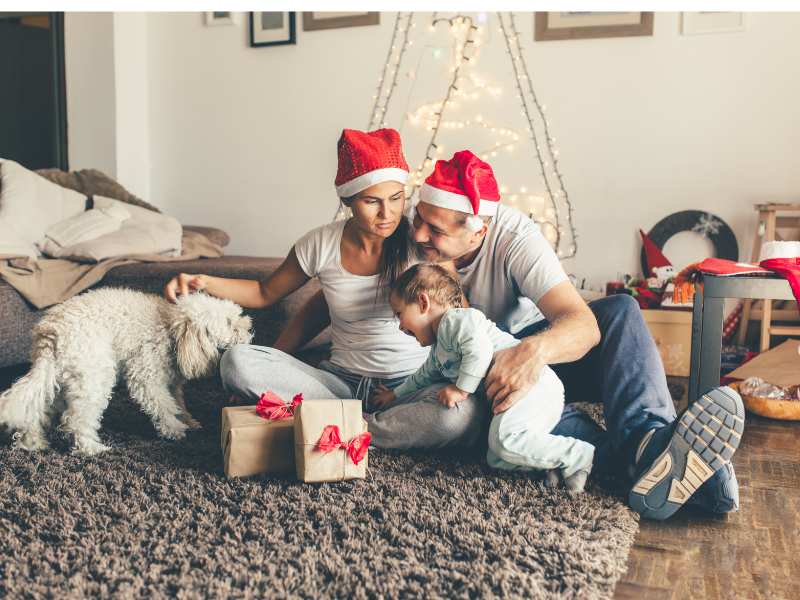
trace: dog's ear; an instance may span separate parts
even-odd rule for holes
[[[178,367],[185,378],[191,380],[213,374],[216,365],[219,359],[219,351],[205,329],[200,327],[184,314],[180,314],[173,323],[170,329],[176,344],[176,355]]]

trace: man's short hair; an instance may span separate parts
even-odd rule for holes
[[[458,211],[458,215],[456,221],[459,227],[463,227],[467,224],[467,220],[471,215]],[[477,215],[487,226],[491,223],[492,217],[491,215]]]

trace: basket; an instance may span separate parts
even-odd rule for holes
[[[727,384],[740,394],[746,409],[750,412],[764,417],[781,420],[795,420],[800,421],[800,401],[778,400],[770,398],[741,394],[739,391],[739,382]]]

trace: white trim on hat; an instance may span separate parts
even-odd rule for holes
[[[800,257],[800,241],[768,241],[763,243],[761,249],[758,262],[770,259],[783,258],[783,259]]]
[[[420,201],[436,206],[470,214],[475,214],[468,196],[439,189],[426,183],[424,183],[420,190]],[[494,216],[497,212],[500,201],[481,199],[478,212],[478,215],[485,216]]]
[[[373,185],[387,181],[395,181],[405,185],[408,178],[408,172],[400,168],[384,168],[371,171],[357,177],[336,187],[337,195],[341,198],[348,198]]]

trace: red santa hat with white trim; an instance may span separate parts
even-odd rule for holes
[[[337,194],[340,198],[348,198],[373,185],[387,181],[395,181],[405,185],[409,169],[403,154],[399,133],[395,129],[385,128],[374,131],[366,132],[349,129],[344,129],[338,142],[338,167],[335,183]]]
[[[420,202],[469,214],[466,224],[471,231],[479,231],[483,225],[482,216],[494,216],[497,212],[500,201],[500,195],[497,183],[490,165],[480,159],[469,150],[463,150],[455,153],[449,161],[438,160],[433,171],[426,179],[420,190]]]

